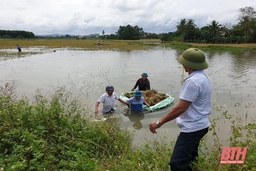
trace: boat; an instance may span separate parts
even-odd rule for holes
[[[145,105],[143,105],[143,109],[144,109],[151,112],[157,110],[161,109],[171,104],[172,102],[173,104],[174,98],[171,94],[170,96],[167,92],[167,94],[165,94],[167,98],[166,98],[155,104],[149,107]],[[130,94],[134,94],[134,92],[125,92],[120,95],[120,99],[125,100],[123,101],[127,101],[129,98],[126,96],[124,95],[128,93]]]

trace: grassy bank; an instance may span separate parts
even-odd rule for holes
[[[153,47],[154,43],[162,43],[158,40],[153,39],[147,40],[149,39],[141,40],[110,40],[88,39],[24,39],[20,40],[12,39],[7,39],[5,40],[1,40],[0,43],[0,49],[16,48],[16,45],[20,45],[23,48],[35,47],[64,48],[82,48],[88,50],[144,50],[149,49]]]
[[[167,143],[164,141],[159,140],[146,143],[141,147],[132,147],[133,134],[124,129],[119,128],[120,119],[107,118],[106,122],[94,122],[90,116],[90,113],[83,108],[84,105],[68,91],[61,87],[54,93],[46,97],[37,92],[34,98],[34,100],[30,101],[24,97],[20,99],[16,99],[14,87],[3,83],[0,89],[0,170],[7,170],[22,171],[33,170],[37,171],[46,170],[53,171],[57,170],[92,171],[129,171],[133,170],[142,171],[169,171],[168,163],[173,147],[173,142]],[[251,171],[256,170],[255,160],[256,158],[256,125],[254,121],[245,125],[240,124],[239,119],[231,115],[220,107],[214,107],[215,110],[221,113],[222,117],[213,120],[210,131],[201,144],[199,162],[196,166],[199,171]],[[240,165],[219,165],[222,146],[217,133],[218,128],[217,123],[219,119],[225,120],[231,124],[230,145],[234,147],[239,146],[248,148],[247,156],[244,164]],[[210,143],[209,139],[214,139]]]
[[[252,50],[256,50],[256,44],[206,44],[192,43],[170,42],[162,42],[158,39],[152,39],[130,40],[110,40],[88,39],[23,39],[19,40],[15,39],[2,39],[0,42],[0,49],[15,49],[17,44],[24,48],[34,47],[57,48],[82,48],[86,50],[145,50],[153,48],[158,46],[165,47],[170,47],[176,49],[183,50],[190,47],[196,47],[206,51],[237,51]]]
[[[213,44],[195,43],[187,43],[175,42],[170,42],[172,43],[168,44],[168,47],[170,47],[174,49],[183,50],[194,47],[194,48],[198,48],[204,51],[222,51],[235,52],[239,52],[244,51],[251,50],[255,51],[256,49],[256,44]]]

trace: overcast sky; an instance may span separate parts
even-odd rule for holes
[[[102,34],[103,29],[107,35],[117,32],[120,26],[125,26],[129,24],[132,26],[136,25],[142,28],[146,32],[163,33],[176,31],[177,22],[184,18],[187,19],[193,19],[196,25],[200,28],[211,23],[212,20],[216,20],[220,24],[225,24],[227,23],[233,25],[238,23],[237,19],[239,12],[239,8],[243,8],[247,6],[253,7],[256,11],[256,0],[0,0],[0,30],[23,30],[32,32],[37,35],[54,34],[86,35],[95,33]]]

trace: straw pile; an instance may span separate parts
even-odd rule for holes
[[[153,89],[151,90],[142,91],[143,96],[146,102],[151,106],[153,106],[163,100],[167,98],[168,96],[165,95],[165,94],[157,92],[157,91]],[[124,95],[128,98],[129,98],[133,97],[134,93],[125,93]]]

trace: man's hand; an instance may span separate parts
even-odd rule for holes
[[[98,109],[96,109],[95,112],[95,116],[99,115],[98,114]]]
[[[149,124],[149,128],[150,130],[153,134],[157,134],[156,129],[160,127],[160,126],[157,125],[156,122],[152,122]]]

